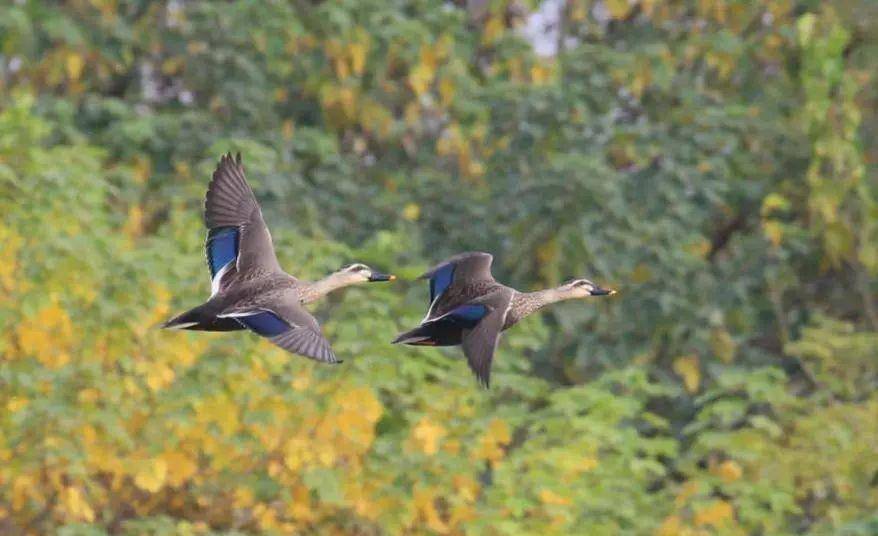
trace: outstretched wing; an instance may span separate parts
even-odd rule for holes
[[[222,156],[208,188],[205,200],[205,222],[208,229],[208,236],[205,244],[208,264],[211,273],[213,293],[217,291],[225,274],[235,271],[246,272],[254,269],[266,272],[280,271],[270,235],[253,192],[246,180],[240,154],[234,159],[228,154]]]
[[[219,316],[223,318],[233,318],[252,331],[268,339],[274,344],[290,352],[326,363],[341,363],[334,354],[329,343],[323,335],[317,320],[294,298],[279,302],[270,306],[251,311],[237,311]]]
[[[464,330],[462,341],[461,345],[470,367],[480,383],[487,388],[490,386],[490,371],[493,357],[509,308],[513,294],[511,289],[502,289],[481,305],[484,311],[473,327]],[[467,309],[470,314],[474,312],[471,305]]]

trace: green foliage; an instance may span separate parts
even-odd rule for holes
[[[13,2],[0,8],[0,380],[0,533],[356,534],[873,534],[878,523],[878,397],[878,282],[874,61],[878,14],[869,1],[607,0],[576,2],[118,2]],[[220,152],[240,150],[285,267],[298,276],[312,279],[355,259],[398,274],[399,283],[351,288],[315,308],[343,365],[327,368],[287,354],[250,334],[164,333],[157,324],[206,296],[201,210],[205,186]],[[518,326],[502,338],[490,392],[477,389],[458,351],[391,347],[389,339],[422,318],[427,292],[413,277],[442,256],[467,249],[493,251],[498,278],[526,290],[582,275],[622,291],[612,299],[562,304]],[[563,5],[560,26],[542,36],[564,49],[541,58],[520,32],[527,15]]]

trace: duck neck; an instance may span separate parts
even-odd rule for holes
[[[564,295],[557,289],[553,288],[527,293],[518,292],[514,295],[510,310],[507,316],[507,327],[511,326],[530,314],[532,314],[545,306],[565,299]]]
[[[300,291],[300,301],[303,303],[310,303],[319,299],[333,291],[347,286],[351,283],[338,272],[329,275],[317,281],[305,283]]]

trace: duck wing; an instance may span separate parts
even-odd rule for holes
[[[463,329],[461,345],[469,366],[480,383],[488,388],[490,384],[490,371],[494,353],[513,297],[513,289],[503,287],[493,292],[476,304],[468,304],[455,308],[450,315],[463,317],[467,321],[471,321],[478,316],[474,325]]]
[[[491,273],[492,255],[482,252],[466,252],[454,256],[444,261],[432,268],[419,278],[429,280],[430,296],[430,307],[424,321],[444,315],[456,306],[464,303],[469,299],[477,297],[486,291],[498,286]]]
[[[317,320],[302,306],[295,295],[286,294],[271,302],[262,304],[258,308],[248,309],[235,308],[218,315],[219,318],[233,318],[258,335],[268,338],[272,343],[292,353],[301,355],[325,363],[341,363],[334,354],[327,339],[323,335]]]
[[[281,271],[274,249],[271,237],[254,194],[245,177],[240,152],[234,159],[230,153],[222,156],[206,192],[204,214],[208,235],[205,246],[212,282],[212,292],[216,294],[225,275],[236,271],[242,273],[254,271],[268,273]]]

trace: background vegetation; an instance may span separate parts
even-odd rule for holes
[[[310,534],[878,534],[878,156],[876,110],[878,5],[868,0],[649,0],[236,2],[73,0],[64,3],[18,0],[0,6],[0,494],[0,532],[7,534],[295,533]],[[492,251],[500,280],[528,290],[583,275],[622,290],[616,298],[564,304],[515,328],[500,344],[491,391],[478,389],[458,352],[392,347],[387,341],[423,315],[427,290],[416,282],[351,289],[316,308],[344,366],[326,367],[288,355],[250,334],[180,334],[154,329],[172,313],[200,302],[207,294],[201,209],[205,185],[221,151],[240,150],[275,237],[282,264],[300,277],[316,277],[357,259],[410,278],[444,255],[471,248]]]

